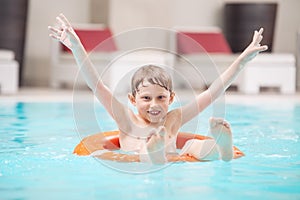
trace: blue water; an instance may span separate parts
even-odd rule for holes
[[[246,153],[246,157],[234,160],[228,163],[220,161],[192,163],[176,163],[152,172],[139,174],[125,173],[117,169],[113,169],[114,163],[104,163],[91,157],[80,157],[72,154],[73,149],[83,135],[78,133],[78,128],[82,132],[92,133],[97,130],[87,116],[80,126],[74,119],[72,103],[0,103],[0,200],[13,199],[113,199],[242,199],[300,199],[300,132],[299,128],[300,114],[300,105],[279,106],[270,104],[261,106],[249,105],[226,105],[226,119],[231,123],[234,135],[234,144]],[[97,108],[97,118],[103,130],[116,129],[115,125],[102,108]],[[117,164],[116,167],[133,170],[143,168],[142,163]],[[210,112],[206,111],[199,118],[207,123],[199,126],[205,131]]]

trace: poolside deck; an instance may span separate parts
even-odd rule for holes
[[[0,95],[0,102],[8,101],[37,102],[73,102],[73,97],[74,91],[71,89],[63,89],[39,88],[21,88],[16,94],[10,95]],[[225,102],[228,103],[246,103],[244,104],[270,103],[287,104],[300,103],[300,92],[296,92],[295,94],[288,95],[284,95],[277,92],[271,91],[266,91],[261,93],[257,95],[248,95],[242,94],[234,91],[230,91],[225,93]],[[185,101],[191,98],[191,94],[186,91],[182,90],[176,90],[177,96],[180,96],[180,100]],[[93,94],[88,90],[83,89],[79,90],[76,90],[76,95],[83,98],[87,96],[91,96]]]

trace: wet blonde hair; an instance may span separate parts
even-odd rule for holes
[[[138,89],[140,85],[144,86],[143,83],[147,82],[158,85],[164,88],[170,92],[171,94],[173,91],[173,85],[171,77],[163,68],[153,65],[147,65],[140,68],[136,71],[132,77],[131,81],[131,85],[132,95],[135,96],[138,91]]]

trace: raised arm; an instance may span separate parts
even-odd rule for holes
[[[267,50],[268,47],[265,45],[262,47],[260,43],[263,37],[262,34],[263,30],[262,27],[259,31],[255,31],[252,42],[249,45],[234,62],[230,65],[228,69],[223,72],[220,77],[213,82],[207,90],[197,96],[195,101],[188,104],[182,108],[182,122],[183,124],[190,120],[206,108],[222,94],[223,94],[226,90],[231,84],[242,70],[245,67],[246,63],[253,59],[259,52]]]
[[[50,32],[49,36],[59,41],[65,45],[65,46],[71,50],[85,80],[90,89],[94,92],[96,92],[96,88],[99,76],[93,65],[90,60],[78,36],[77,35],[69,22],[63,14],[61,14],[56,18],[58,25],[58,27],[54,27],[50,26],[48,27],[51,33]]]
[[[61,13],[56,19],[58,23],[58,27],[49,26],[50,34],[49,36],[59,41],[71,50],[80,69],[80,71],[89,87],[93,92],[98,99],[103,105],[112,117],[114,118],[118,125],[125,124],[126,119],[130,121],[128,114],[129,110],[122,105],[112,94],[110,90],[104,85],[98,73],[92,63],[78,36],[77,35],[69,22],[66,17]],[[118,127],[124,129],[127,127]]]

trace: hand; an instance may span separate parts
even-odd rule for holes
[[[263,38],[262,34],[263,32],[263,28],[259,28],[261,29],[259,31],[255,31],[254,34],[252,42],[250,44],[243,52],[240,56],[241,61],[241,65],[243,66],[248,62],[254,58],[258,53],[264,51],[268,49],[268,46],[266,45],[261,46],[260,42],[261,42]]]
[[[49,36],[61,42],[62,43],[71,50],[74,46],[75,45],[80,43],[80,39],[79,38],[75,32],[71,25],[67,19],[63,14],[60,14],[60,15],[56,17],[56,19],[59,25],[56,27],[48,26],[48,28],[50,31],[50,32]]]
[[[153,129],[150,133],[147,139],[147,144],[148,150],[153,151],[157,151],[159,149],[164,149],[165,136],[166,132],[166,128],[163,126],[161,126],[156,129]]]

